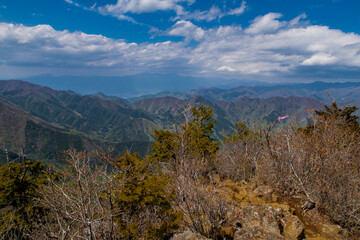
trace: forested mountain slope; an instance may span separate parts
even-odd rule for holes
[[[55,154],[68,148],[74,147],[80,150],[87,149],[102,149],[106,145],[121,151],[128,149],[147,154],[151,142],[154,138],[154,129],[167,129],[174,130],[174,125],[180,125],[185,121],[185,117],[191,107],[203,105],[210,106],[214,112],[214,118],[217,122],[214,129],[214,137],[219,140],[231,134],[236,122],[240,121],[252,126],[276,122],[279,116],[288,115],[299,123],[305,123],[307,115],[306,109],[322,107],[321,103],[315,99],[298,97],[272,97],[267,99],[242,97],[232,101],[222,101],[210,100],[201,96],[196,96],[186,99],[181,99],[170,97],[147,98],[131,103],[119,98],[106,96],[100,93],[93,95],[82,95],[69,91],[57,91],[50,88],[16,80],[0,81],[0,97],[2,105],[1,117],[2,121],[0,140],[6,140],[13,151],[18,152],[20,145],[26,146],[28,152],[42,159],[50,159]]]
[[[258,98],[265,99],[278,96],[285,97],[293,96],[314,98],[323,102],[331,102],[331,98],[342,105],[360,105],[360,83],[356,82],[335,83],[319,82],[312,82],[314,83],[290,84],[275,84],[264,86],[241,86],[229,89],[212,88],[198,89],[180,92],[165,92],[150,96],[146,96],[129,99],[130,101],[134,101],[145,98],[149,98],[166,96],[170,96],[182,99],[190,98],[198,95],[210,100],[219,101],[233,101],[241,97]]]

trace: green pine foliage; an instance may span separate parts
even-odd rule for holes
[[[186,122],[182,127],[187,135],[191,135],[191,142],[190,144],[195,146],[193,154],[197,153],[200,157],[205,158],[214,158],[219,148],[219,143],[214,141],[216,140],[210,135],[213,133],[213,129],[216,121],[212,119],[213,114],[213,110],[211,107],[202,105],[198,107],[192,107],[191,110],[193,118],[187,126]]]
[[[247,140],[255,140],[260,138],[259,134],[250,129],[247,125],[241,122],[237,122],[236,124],[235,122],[235,129],[233,135],[230,136],[224,139],[224,142],[244,142]]]
[[[178,224],[181,219],[181,214],[173,209],[170,203],[174,196],[173,192],[169,188],[169,180],[159,172],[154,172],[153,164],[147,159],[143,159],[137,154],[131,154],[127,152],[124,156],[117,159],[114,165],[119,170],[116,177],[121,184],[119,188],[115,190],[116,194],[116,203],[119,214],[116,219],[119,225],[119,235],[127,239],[158,239],[169,233],[178,227]]]
[[[322,110],[315,111],[315,116],[314,118],[315,122],[311,122],[305,129],[302,129],[307,133],[311,133],[316,128],[315,124],[322,124],[322,123],[327,121],[332,120],[336,121],[339,126],[350,130],[358,134],[360,133],[359,116],[353,114],[359,109],[355,106],[345,106],[344,108],[340,108],[335,101],[329,106],[325,105],[324,108],[326,109]]]
[[[150,155],[151,158],[156,160],[160,162],[168,162],[170,159],[175,158],[175,154],[176,150],[178,147],[175,143],[176,135],[168,130],[160,130],[155,129],[154,131],[154,135],[156,139],[155,143],[151,146],[153,151]]]
[[[155,130],[154,133],[156,140],[152,147],[153,151],[150,155],[151,158],[161,162],[167,162],[170,160],[175,160],[179,152],[196,158],[202,160],[214,158],[219,148],[219,144],[211,135],[216,121],[212,119],[213,111],[210,107],[201,105],[201,106],[191,108],[191,118],[182,125],[181,124],[180,130],[174,133],[167,130]]]
[[[36,225],[36,224],[46,213],[46,209],[38,204],[36,200],[38,196],[38,192],[46,182],[44,171],[45,166],[38,161],[26,161],[22,163],[12,163],[8,165],[5,165],[0,168],[0,237],[3,239],[26,239],[26,234],[29,234]]]

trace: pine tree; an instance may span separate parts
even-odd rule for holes
[[[336,102],[334,102],[329,106],[325,105],[323,110],[319,110],[315,111],[314,121],[308,124],[308,126],[304,129],[300,128],[299,130],[309,134],[316,129],[316,124],[322,124],[328,121],[335,121],[338,126],[348,129],[354,132],[358,135],[360,134],[359,116],[354,115],[358,108],[355,106],[346,106],[343,108],[339,108]]]
[[[131,154],[127,152],[124,156],[117,159],[113,166],[119,170],[116,178],[121,183],[119,188],[115,190],[116,194],[116,203],[119,214],[116,218],[119,224],[119,234],[127,239],[159,239],[165,235],[176,229],[181,218],[181,214],[173,209],[170,203],[174,195],[169,189],[169,180],[158,171],[154,171],[152,163],[147,159],[143,159],[137,154]]]
[[[191,115],[190,119],[180,126],[180,130],[174,133],[167,130],[155,130],[154,134],[157,139],[156,140],[152,147],[153,151],[150,155],[150,159],[155,159],[155,161],[166,162],[173,160],[177,161],[180,154],[184,159],[185,155],[191,155],[192,158],[196,158],[200,161],[205,161],[214,158],[219,148],[219,144],[211,135],[213,132],[213,128],[216,122],[215,120],[212,120],[213,110],[209,107],[201,105],[200,107],[191,107]]]
[[[12,239],[26,239],[26,235],[30,233],[37,223],[46,213],[46,209],[37,203],[38,192],[46,182],[45,171],[44,173],[45,166],[38,161],[24,161],[21,163],[12,163],[9,165],[5,165],[0,168],[0,234],[1,238]]]

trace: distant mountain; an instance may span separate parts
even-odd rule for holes
[[[210,88],[197,90],[172,92],[164,92],[154,95],[148,95],[140,97],[127,99],[130,101],[136,101],[140,99],[166,96],[170,96],[182,99],[187,99],[196,96],[201,96],[207,99],[215,101],[233,101],[241,97],[256,98],[264,99],[278,96],[283,97],[295,96],[318,99],[323,102],[330,102],[330,96],[336,101],[342,105],[346,105],[348,104],[360,106],[360,82],[333,83],[319,82],[312,82],[314,83],[302,84],[284,84],[261,86],[242,86],[230,89]]]
[[[234,101],[213,101],[200,96],[196,96],[189,99],[179,99],[172,97],[166,97],[150,98],[144,99],[131,103],[133,107],[155,115],[160,119],[163,126],[170,128],[172,123],[181,123],[183,120],[183,112],[190,106],[204,105],[212,107],[214,111],[214,117],[217,121],[215,128],[215,136],[220,139],[231,134],[234,127],[234,123],[240,121],[252,126],[263,123],[268,124],[277,121],[278,116],[289,115],[300,124],[305,124],[308,114],[307,109],[319,109],[324,105],[319,101],[313,98],[291,97],[284,98],[280,97],[273,97],[266,99],[257,98],[253,99],[246,97],[239,98]]]
[[[233,132],[235,122],[241,121],[249,125],[265,124],[277,121],[277,117],[288,114],[290,119],[296,119],[301,123],[305,123],[307,115],[306,108],[319,108],[323,105],[317,100],[311,98],[293,97],[271,97],[267,99],[243,97],[237,97],[234,101],[214,100],[200,96],[195,96],[185,99],[170,97],[146,98],[130,103],[118,97],[109,97],[101,93],[90,95],[81,95],[72,91],[57,91],[50,88],[18,80],[0,81],[0,141],[5,141],[12,152],[18,153],[21,145],[25,146],[30,156],[41,159],[52,159],[65,150],[72,147],[81,150],[99,149],[103,150],[109,147],[120,153],[127,149],[144,154],[150,150],[150,145],[153,140],[153,134],[154,128],[159,129],[165,128],[174,130],[174,126],[184,123],[184,114],[193,106],[205,105],[211,107],[214,111],[214,119],[218,121],[215,126],[214,137],[221,139]],[[214,96],[224,96],[223,90],[219,91],[212,91]],[[0,152],[0,159],[4,153]]]
[[[117,143],[94,138],[83,133],[68,130],[58,125],[52,124],[34,116],[14,105],[8,103],[0,99],[0,138],[1,146],[5,145],[12,154],[19,153],[22,146],[25,148],[25,154],[30,158],[43,160],[56,159],[66,150],[73,148],[80,150],[99,150],[104,151],[109,148],[118,153],[122,153],[128,150],[145,154],[150,146],[150,142],[142,141],[133,141]],[[4,153],[2,149],[0,152],[0,161],[4,164]]]
[[[83,96],[67,91],[56,91],[47,87],[44,87],[26,82],[13,80],[14,81],[0,81],[0,94],[3,99],[19,106],[33,115],[46,121],[58,124],[66,128],[82,132],[99,138],[117,142],[128,141],[151,141],[153,129],[161,127],[155,123],[155,119],[150,115],[140,110],[133,109],[124,101],[118,98],[113,99],[109,98],[100,97],[96,95]]]
[[[93,94],[100,92],[104,93],[105,95],[126,98],[150,94],[155,94],[159,92],[170,91],[187,91],[193,89],[206,88],[213,87],[228,88],[240,85],[248,86],[249,85],[260,84],[259,82],[249,81],[240,81],[236,79],[203,78],[199,77],[182,76],[175,74],[163,74],[144,73],[135,75],[123,76],[55,76],[48,74],[30,77],[23,79],[29,82],[50,87],[57,90],[71,90],[84,95]]]

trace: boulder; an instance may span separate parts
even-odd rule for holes
[[[321,224],[322,228],[321,229],[322,232],[327,235],[333,237],[333,239],[341,239],[347,237],[348,233],[346,230],[346,229],[341,228],[339,225],[325,224]],[[338,236],[340,237],[337,237]]]
[[[212,240],[210,239],[205,237],[199,234],[194,233],[189,231],[185,231],[185,232],[176,233],[169,239],[172,240]]]
[[[270,207],[272,206],[257,204],[249,204],[249,205],[242,209],[241,215],[239,217],[243,227],[244,228],[260,227],[271,233],[280,234],[279,224],[277,218],[277,214],[274,208]]]
[[[260,186],[258,187],[254,190],[254,192],[255,194],[260,197],[267,195],[271,195],[274,191],[273,188],[272,188],[269,186]]]
[[[301,237],[304,233],[305,226],[304,225],[297,216],[289,214],[280,220],[283,227],[283,231],[282,235],[288,239],[293,239],[295,240],[301,238]]]
[[[228,221],[234,223],[234,229],[238,229],[234,235],[234,239],[284,239],[281,235],[279,225],[278,216],[279,212],[275,209],[269,205],[257,204],[248,204],[239,207],[228,213]]]
[[[235,232],[234,240],[280,240],[284,240],[287,238],[285,238],[279,234],[271,232],[266,231],[264,228],[257,226],[255,227],[253,227],[241,229]]]

